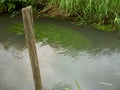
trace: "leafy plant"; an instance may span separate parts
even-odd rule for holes
[[[9,12],[10,13],[11,13],[17,10],[17,11],[23,7],[30,5],[32,5],[34,8],[35,10],[36,4],[39,0],[1,0],[0,3],[0,7],[4,9],[4,10]]]

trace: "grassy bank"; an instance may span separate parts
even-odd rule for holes
[[[17,1],[13,0],[6,1],[8,0],[3,0],[1,1],[0,2],[0,7],[9,12],[15,12],[13,11],[17,10],[18,6],[22,8],[28,5],[32,5],[34,10],[34,11],[37,11],[38,7],[41,11],[41,7],[43,10],[42,3],[47,3],[45,4],[49,6],[44,7],[44,9],[48,8],[48,10],[49,11],[51,10],[51,13],[56,14],[58,16],[62,15],[60,16],[68,18],[73,18],[73,19],[78,21],[78,24],[86,23],[90,24],[99,29],[109,31],[113,31],[120,30],[120,0],[15,0]],[[51,9],[47,7],[53,7],[53,9]],[[58,10],[61,12],[63,13],[59,13]],[[48,14],[49,17],[49,12]],[[55,9],[56,7],[56,11]]]
[[[61,10],[65,12],[67,17],[76,17],[74,18],[80,20],[80,23],[82,20],[82,24],[84,22],[90,23],[88,24],[92,24],[98,28],[105,30],[108,29],[112,29],[109,31],[120,30],[120,0],[71,0],[73,1],[69,0],[53,0],[50,2],[54,5],[58,5]]]

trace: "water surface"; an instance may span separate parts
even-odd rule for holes
[[[93,28],[86,26],[76,26],[72,24],[68,21],[60,21],[52,19],[44,18],[35,18],[35,24],[42,26],[40,28],[44,29],[41,33],[42,39],[39,40],[36,44],[38,55],[41,73],[42,80],[44,89],[47,90],[65,90],[68,88],[71,90],[77,90],[77,86],[75,82],[75,80],[79,83],[82,90],[119,90],[120,86],[119,87],[120,79],[120,37],[118,36],[114,33],[110,33],[96,30]],[[25,40],[24,35],[19,34],[9,33],[7,32],[11,27],[16,25],[17,24],[22,23],[22,21],[21,17],[18,17],[12,18],[4,16],[0,16],[0,72],[0,90],[33,90],[34,86],[32,76],[31,67],[30,65],[28,51],[25,44]]]

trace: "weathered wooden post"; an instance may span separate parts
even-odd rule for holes
[[[34,29],[33,18],[32,12],[32,8],[33,7],[29,6],[22,9],[22,14],[24,26],[25,32],[26,41],[29,52],[29,53],[31,64],[33,76],[35,88],[35,90],[42,90],[42,85],[40,73],[38,60],[37,55],[35,43]]]

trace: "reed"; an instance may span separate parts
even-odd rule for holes
[[[95,23],[101,25],[110,25],[117,28],[117,29],[120,28],[120,0],[52,0],[52,3],[56,5],[57,4],[61,10],[63,10],[66,14],[66,16],[76,16],[76,18],[83,21],[83,20],[86,21],[86,22],[91,24],[92,22],[92,24]]]

